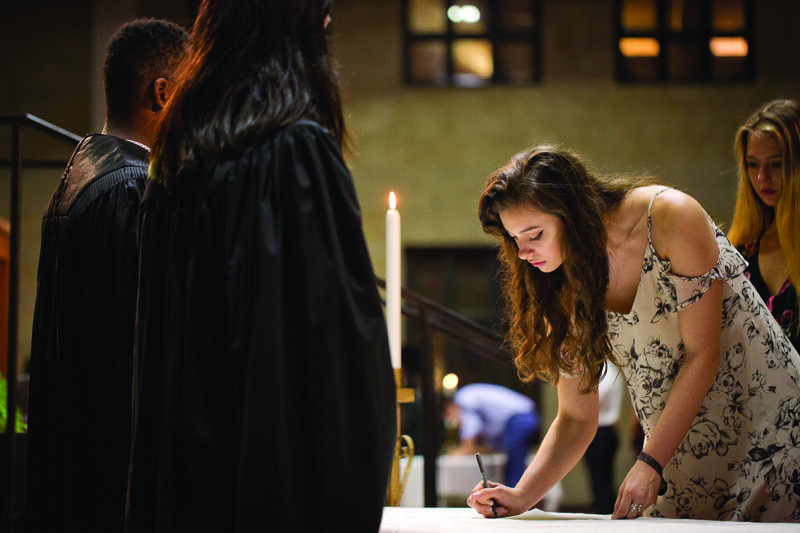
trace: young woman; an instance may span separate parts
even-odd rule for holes
[[[204,0],[192,30],[190,56],[178,73],[179,84],[163,118],[140,215],[140,277],[136,335],[135,421],[127,532],[191,531],[377,531],[381,520],[396,435],[395,386],[382,307],[362,230],[360,211],[352,179],[340,152],[344,131],[338,88],[329,56],[324,26],[330,22],[330,2],[315,0]],[[331,491],[343,497],[318,497]]]
[[[793,280],[800,279],[800,170],[800,104],[791,100],[776,100],[766,104],[752,115],[736,133],[735,148],[739,179],[735,211],[728,237],[749,263],[746,274],[796,349],[800,346],[800,315],[798,311],[797,291]]]
[[[800,521],[800,449],[796,441],[800,420],[800,359],[742,272],[746,264],[693,198],[670,188],[620,180],[603,181],[590,173],[576,155],[553,147],[540,147],[519,154],[491,176],[478,204],[483,230],[501,239],[500,257],[505,267],[505,292],[509,303],[511,340],[517,352],[516,365],[524,379],[543,378],[558,386],[559,410],[532,463],[514,488],[496,484],[487,489],[476,488],[467,503],[485,516],[493,516],[491,506],[494,502],[499,516],[514,515],[528,510],[579,461],[598,427],[598,384],[608,359],[621,367],[646,437],[644,449],[620,486],[613,518],[648,516],[723,520]]]

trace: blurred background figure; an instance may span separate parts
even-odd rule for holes
[[[529,397],[500,385],[484,383],[474,383],[459,388],[445,404],[445,424],[449,427],[458,427],[459,444],[448,451],[448,455],[464,455],[477,453],[505,453],[507,457],[504,483],[513,487],[521,476],[527,465],[527,457],[532,447],[538,440],[540,421],[535,402]]]
[[[738,188],[735,210],[728,238],[749,262],[746,274],[774,317],[796,349],[800,348],[800,319],[795,282],[800,278],[800,154],[800,104],[792,100],[775,100],[766,104],[751,115],[738,131],[735,140],[735,150],[738,173]]]
[[[619,438],[615,427],[620,414],[622,400],[626,390],[625,381],[617,366],[610,362],[606,362],[606,373],[600,381],[598,386],[599,404],[598,428],[594,438],[589,445],[584,455],[589,472],[594,503],[594,512],[601,514],[613,514],[617,493],[617,488],[614,481],[614,460],[619,444]]]

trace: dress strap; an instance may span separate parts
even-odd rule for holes
[[[670,189],[670,187],[664,187],[653,195],[649,201],[647,219],[647,233],[648,245],[652,248],[651,231],[651,215],[652,207],[657,196]]]

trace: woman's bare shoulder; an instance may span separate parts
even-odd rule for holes
[[[676,189],[666,189],[655,199],[651,212],[651,223],[654,231],[666,237],[671,236],[682,236],[688,231],[704,229],[709,227],[707,213],[699,202],[688,194]]]
[[[700,275],[713,266],[717,259],[718,251],[714,230],[708,219],[708,215],[700,203],[690,195],[675,189],[669,189],[660,194],[654,203],[651,213],[651,232],[653,244],[659,256],[672,261],[675,273],[683,275]]]

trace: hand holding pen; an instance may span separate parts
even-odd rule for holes
[[[476,458],[484,489],[490,487],[485,471],[482,459],[480,453],[475,453],[475,458]],[[494,500],[493,499],[491,507],[495,518],[499,517],[498,516]]]

